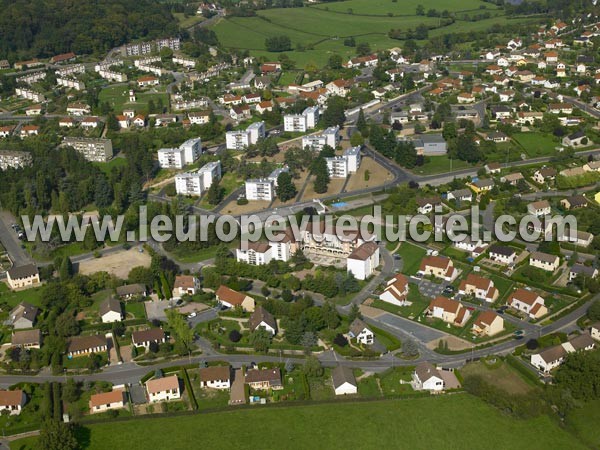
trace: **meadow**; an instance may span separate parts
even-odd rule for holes
[[[267,52],[265,48],[265,38],[285,34],[292,40],[293,50],[285,53],[301,68],[309,66],[321,67],[326,65],[330,55],[336,53],[348,58],[355,56],[355,48],[344,46],[344,38],[354,37],[357,42],[368,42],[372,50],[376,51],[403,46],[403,41],[390,39],[387,33],[392,29],[408,30],[424,24],[431,28],[429,33],[430,37],[449,33],[486,30],[493,25],[511,23],[521,23],[530,19],[507,19],[501,9],[479,0],[467,0],[463,2],[453,2],[449,0],[402,1],[398,2],[378,0],[350,0],[342,2],[334,2],[301,8],[270,9],[259,11],[257,17],[232,17],[222,19],[212,27],[224,47],[249,50],[252,55],[276,60],[280,54]],[[417,16],[415,11],[418,4],[422,4],[426,10],[433,8],[439,11],[447,10],[458,13],[458,20],[461,12],[472,14],[489,11],[494,17],[474,22],[459,20],[447,26],[439,27],[440,19],[436,17]]]
[[[414,448],[447,449],[479,448],[483,443],[493,449],[556,448],[586,448],[567,432],[561,429],[546,415],[530,420],[515,420],[468,394],[457,395],[368,402],[341,402],[303,406],[257,407],[214,413],[152,419],[130,420],[85,426],[79,430],[78,435],[81,447],[89,450],[120,448],[126,443],[129,450],[152,448],[187,449],[200,445],[213,449],[245,449],[268,448],[300,449],[317,447],[330,449],[357,448]],[[33,440],[11,442],[11,448],[23,450],[33,448]],[[160,430],[160,432],[147,432],[143,430]]]

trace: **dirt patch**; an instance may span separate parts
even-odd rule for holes
[[[454,351],[458,351],[472,348],[472,344],[465,340],[459,338],[455,336],[445,336],[431,341],[427,343],[427,347],[432,350],[438,347],[439,340],[445,341],[448,345],[448,350]]]
[[[363,303],[359,308],[361,313],[364,317],[375,319],[386,313],[386,312],[380,309],[364,305]]]
[[[235,215],[247,214],[249,213],[266,209],[270,205],[270,201],[250,201],[245,205],[238,205],[236,198],[224,206],[220,213]]]
[[[363,157],[358,171],[351,176],[346,188],[348,192],[360,189],[367,188],[384,184],[384,183],[393,179],[392,174],[370,157]],[[365,181],[365,175],[368,171],[369,175],[369,179]]]
[[[123,362],[130,362],[132,359],[132,348],[131,344],[126,346],[121,346],[120,349],[121,359],[122,357]]]
[[[104,256],[80,262],[78,265],[78,273],[85,275],[89,275],[94,273],[103,271],[112,274],[121,279],[127,279],[129,273],[132,268],[137,266],[150,267],[151,261],[151,257],[145,252],[141,253],[136,247],[128,250],[124,250]]]
[[[319,194],[314,191],[314,181],[310,181],[307,186],[303,196],[301,200],[304,201],[311,200],[315,198],[319,198],[332,195],[338,194],[341,190],[345,183],[346,179],[344,178],[332,178],[329,183],[327,192]]]

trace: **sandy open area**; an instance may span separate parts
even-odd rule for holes
[[[357,173],[352,174],[345,190],[349,192],[360,189],[381,185],[393,178],[391,173],[368,156],[361,159],[361,164]],[[365,174],[368,170],[369,174],[369,180],[365,182]]]
[[[315,198],[320,198],[340,193],[341,190],[346,180],[345,178],[332,178],[329,183],[327,192],[322,194],[318,194],[314,192],[314,180],[309,181],[303,196],[301,200],[304,201],[311,200]]]
[[[103,271],[114,275],[122,279],[127,279],[129,273],[132,268],[139,266],[150,267],[151,262],[151,258],[146,252],[140,253],[137,247],[128,250],[124,250],[104,256],[100,258],[94,258],[78,263],[78,271],[80,274],[87,275],[94,273]]]

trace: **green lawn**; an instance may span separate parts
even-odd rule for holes
[[[585,403],[582,408],[576,408],[569,412],[566,418],[567,429],[571,431],[591,448],[600,448],[600,435],[598,432],[598,425],[600,422],[600,400],[596,400]]]
[[[430,9],[435,9],[439,11],[447,10],[453,12],[473,10],[478,10],[479,6],[484,6],[488,12],[497,9],[494,5],[477,0],[464,0],[459,2],[451,0],[405,0],[393,3],[389,1],[357,0],[348,0],[348,1],[329,3],[324,3],[313,6],[313,8],[327,11],[347,13],[350,8],[354,15],[386,15],[391,12],[396,16],[416,16],[416,6],[422,5],[426,11]]]
[[[445,155],[441,156],[429,156],[425,158],[425,164],[419,167],[415,167],[412,171],[417,174],[422,175],[430,175],[449,172],[473,167],[472,165],[464,161],[456,159],[452,160]]]
[[[415,245],[407,242],[403,242],[399,248],[396,253],[402,257],[403,264],[403,268],[402,272],[408,275],[414,275],[418,271],[421,261],[426,254],[426,250],[421,247]]]
[[[148,101],[153,100],[155,104],[156,104],[160,98],[166,108],[169,104],[168,94],[161,92],[136,92],[137,102],[133,103],[128,102],[129,98],[129,86],[118,85],[120,86],[113,86],[102,89],[99,94],[99,103],[108,102],[117,114],[120,114],[124,108],[133,108],[138,113],[148,114]]]
[[[43,288],[39,287],[18,291],[11,291],[4,282],[0,282],[0,303],[7,302],[11,308],[24,301],[36,306],[41,306],[41,300]]]
[[[555,147],[562,146],[560,142],[554,139],[552,135],[543,133],[530,132],[528,133],[515,133],[512,137],[516,143],[520,145],[525,153],[531,158],[555,155],[556,153]]]
[[[315,447],[327,449],[362,448],[407,448],[458,449],[479,448],[482,442],[495,449],[558,448],[581,449],[586,447],[566,431],[561,429],[546,415],[530,420],[515,420],[468,394],[456,395],[386,401],[360,402],[348,402],[303,406],[277,407],[258,407],[208,414],[105,423],[86,426],[78,433],[83,448],[90,450],[122,447],[125,441],[129,450],[153,448],[188,449],[199,444],[198,440],[211,449],[244,449],[267,448],[302,449]],[[11,448],[21,449],[21,441],[11,442]],[[227,423],[227,435],[223,434],[223,423]],[[139,432],[143,429],[154,430],[149,432]]]
[[[100,168],[106,175],[110,175],[111,172],[116,168],[122,167],[127,165],[127,160],[124,158],[114,158],[110,161],[105,163],[101,162],[94,162],[93,164]]]

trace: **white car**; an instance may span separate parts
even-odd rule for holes
[[[197,313],[195,312],[191,312],[193,313],[190,313],[187,317],[191,319],[192,318],[196,317],[197,315]]]

